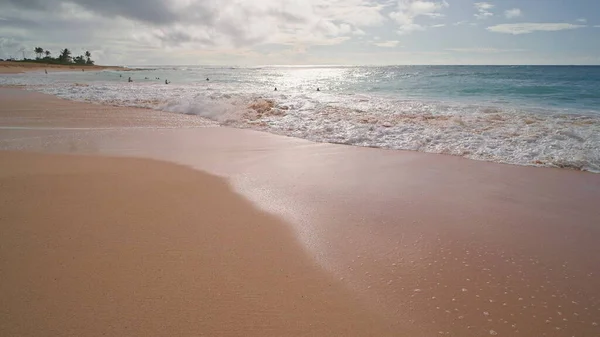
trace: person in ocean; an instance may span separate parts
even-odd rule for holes
[[[320,91],[320,87],[319,89],[318,87],[316,91]]]
[[[165,84],[169,84],[172,82],[169,82],[166,78],[165,83]]]
[[[275,86],[274,91],[277,91],[277,87],[276,88]]]
[[[128,82],[133,82],[133,81],[130,76],[128,79]]]
[[[209,81],[209,78],[207,76],[206,81]]]
[[[45,74],[48,74],[47,70],[45,68]]]

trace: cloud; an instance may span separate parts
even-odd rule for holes
[[[523,49],[505,49],[491,48],[479,47],[476,47],[472,48],[448,48],[444,50],[455,52],[464,53],[481,53],[485,54],[492,53],[516,52],[522,52],[527,50]]]
[[[444,27],[447,25],[445,24],[437,24],[435,25],[430,26],[433,28],[439,28]]]
[[[518,17],[522,16],[522,14],[521,10],[517,8],[512,8],[514,9],[506,10],[505,13],[505,17],[509,19]]]
[[[366,32],[364,30],[357,28],[352,32],[353,35],[358,36],[365,36],[366,34]]]
[[[385,7],[376,0],[307,0],[303,1],[291,0],[283,0],[284,3],[307,3],[308,6],[313,8],[313,13],[321,19],[348,23],[358,27],[378,26],[384,23],[387,19],[382,12]],[[276,8],[281,6],[278,1],[266,0],[258,0],[267,3]],[[244,0],[254,4],[257,0]]]
[[[0,58],[10,58],[16,56],[16,51],[24,47],[19,43],[19,42],[12,38],[0,37]],[[7,50],[11,50],[14,52],[12,53],[8,53]]]
[[[375,46],[389,48],[397,47],[400,41],[396,40],[387,40],[389,41],[375,42],[373,43]]]
[[[96,39],[108,31],[119,37],[131,39],[138,43],[159,47],[180,48],[240,48],[273,43],[285,44],[296,43],[319,45],[341,43],[355,32],[360,35],[361,27],[382,25],[387,19],[382,13],[384,6],[376,0],[307,0],[303,1],[287,0],[274,1],[268,0],[143,0],[79,0],[0,0],[0,13],[10,21],[9,11],[14,17],[32,22],[33,26],[25,28],[34,36],[39,22],[45,23],[62,16],[71,26],[71,30],[59,35],[61,40],[70,40],[71,35],[87,33]],[[83,23],[79,26],[71,23],[84,16],[93,21],[101,22],[100,26],[109,26],[105,31],[88,27]]]
[[[478,19],[485,19],[494,15],[494,14],[489,11],[491,9],[495,7],[493,4],[486,2],[478,2],[473,4],[477,12],[477,13],[473,15]]]
[[[400,34],[407,34],[416,31],[425,30],[425,26],[415,23],[415,19],[421,16],[432,18],[437,18],[445,16],[440,11],[450,6],[445,0],[440,1],[436,0],[429,1],[421,0],[398,0],[398,1],[395,11],[391,12],[389,16],[393,20],[399,25],[398,32]]]
[[[423,26],[418,24],[411,23],[409,24],[405,24],[400,27],[398,31],[398,34],[404,35],[405,34],[409,34],[413,32],[419,31],[423,31],[427,28]]]
[[[106,16],[117,16],[137,20],[142,22],[163,24],[176,22],[181,14],[166,1],[160,0],[147,0],[141,7],[139,2],[130,0],[106,0],[102,1],[88,0],[71,0],[67,1],[59,0],[2,0],[0,3],[9,4],[18,8],[45,11],[52,13],[60,12],[66,6],[72,4],[93,12]]]
[[[587,23],[587,19],[583,18],[579,18],[575,20],[577,21],[575,22],[586,23]]]
[[[566,23],[519,23],[515,24],[502,24],[489,27],[486,29],[492,32],[501,33],[511,34],[516,35],[532,33],[538,31],[554,31],[569,30],[586,27],[583,25],[577,25]]]
[[[453,23],[454,26],[458,26],[463,25],[469,22],[465,20],[466,21],[460,21]]]
[[[600,25],[595,25],[592,27],[596,28],[600,28]]]

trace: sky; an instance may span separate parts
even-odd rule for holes
[[[0,0],[0,58],[34,57],[33,48],[41,47],[57,55],[62,48],[69,48],[75,56],[89,50],[97,64],[112,65],[303,65],[478,64],[600,64],[600,0],[269,0]]]

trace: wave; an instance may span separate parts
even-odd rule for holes
[[[365,93],[353,95],[319,92],[257,92],[250,90],[234,90],[230,87],[215,85],[209,88],[190,85],[170,86],[168,91],[158,84],[125,85],[121,83],[90,83],[86,87],[70,84],[34,85],[27,88],[74,100],[113,105],[140,107],[200,116],[226,126],[246,128],[321,142],[455,155],[473,159],[512,164],[567,168],[600,172],[600,115],[565,114],[558,111],[523,109],[506,105],[479,104],[420,100],[405,100]]]

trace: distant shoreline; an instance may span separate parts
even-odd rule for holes
[[[54,72],[61,71],[72,71],[91,70],[93,71],[104,70],[129,71],[133,69],[117,66],[86,65],[74,65],[46,64],[34,62],[25,62],[3,61],[0,64],[0,74],[16,74],[28,72],[41,71],[45,70]]]

